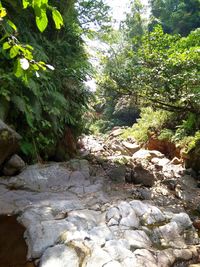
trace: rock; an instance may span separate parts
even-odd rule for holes
[[[80,171],[85,177],[86,178],[88,179],[90,176],[90,169],[88,160],[84,159],[71,159],[69,162],[69,166],[71,167],[73,171]]]
[[[123,146],[120,144],[122,143],[116,142],[112,143],[110,145],[110,150],[114,152],[116,155],[116,153],[121,155],[125,155],[129,156],[130,155],[130,151]]]
[[[120,216],[120,212],[118,208],[116,207],[112,207],[107,211],[106,216],[106,221],[108,222],[112,219],[113,222],[117,222],[114,224],[119,224]]]
[[[79,211],[77,210],[68,212],[68,215],[67,220],[75,225],[78,230],[85,230],[85,229],[89,230],[97,226],[98,223],[101,222],[102,216],[100,212],[86,209],[84,209]]]
[[[146,203],[146,204],[138,200],[134,200],[130,202],[131,207],[132,207],[137,215],[138,216],[139,216],[143,223],[143,224],[147,225],[154,224],[156,223],[165,221],[166,219],[163,213],[156,207]]]
[[[112,261],[112,259],[110,255],[105,251],[101,248],[97,247],[95,247],[91,254],[91,256],[86,259],[85,258],[86,266],[89,267],[99,267],[106,266],[104,265]]]
[[[115,166],[110,166],[108,170],[107,171],[107,175],[109,176],[112,181],[119,182],[124,182],[125,180],[126,170],[126,166],[124,165],[113,165]]]
[[[149,212],[149,209],[150,205],[148,204],[146,204],[141,201],[137,200],[134,200],[129,203],[134,210],[137,216],[139,216],[139,217],[144,215],[145,213]]]
[[[151,163],[153,163],[157,169],[162,169],[162,168],[170,163],[170,160],[166,158],[155,158],[155,157],[151,159]]]
[[[147,235],[144,231],[138,230],[126,230],[124,233],[124,238],[128,241],[130,246],[131,246],[131,249],[135,249],[140,248],[150,249],[152,245],[152,243]]]
[[[188,263],[184,261],[187,261],[193,258],[198,254],[197,250],[193,247],[186,249],[174,249],[170,248],[159,251],[157,257],[158,266],[163,266],[168,267],[175,266],[173,265],[178,259],[179,262],[183,261],[183,262],[183,265],[180,264],[181,267],[182,266],[188,266]],[[174,265],[177,266],[179,266],[179,265]]]
[[[68,247],[64,245],[56,245],[56,246],[48,248],[44,253],[41,259],[39,267],[67,267],[69,266],[74,267],[79,267],[79,259],[76,252],[73,248]]]
[[[145,186],[149,186],[150,187],[154,185],[155,179],[154,175],[151,171],[146,169],[140,164],[139,164],[135,166],[133,170],[132,181],[135,184],[141,184]]]
[[[9,180],[9,186],[17,188],[25,188],[33,191],[44,192],[62,192],[70,189],[72,192],[83,193],[83,187],[89,185],[90,181],[86,179],[83,173],[79,171],[72,172],[68,170],[64,164],[56,163],[51,163],[42,165],[38,164],[29,166],[23,170],[20,174],[14,177]]]
[[[171,161],[170,163],[176,165],[178,165],[182,163],[181,159],[180,159],[176,157],[174,157]]]
[[[115,261],[111,261],[111,262],[105,264],[104,267],[123,267],[119,262]]]
[[[176,258],[174,254],[173,253],[173,249],[171,248],[167,248],[169,249],[165,249],[158,252],[157,258],[158,266],[169,267],[173,266],[174,261],[175,263]]]
[[[137,264],[136,266],[140,267],[141,265],[141,267],[145,266],[152,267],[156,267],[158,266],[155,258],[151,252],[146,249],[138,249],[134,251],[134,255],[135,255],[137,260]]]
[[[136,228],[139,226],[139,221],[138,217],[137,217],[135,212],[132,208],[130,204],[126,202],[121,202],[118,206],[119,212],[120,210],[120,219],[121,217],[120,224],[122,226],[124,226]]]
[[[98,226],[91,229],[89,233],[90,238],[96,243],[100,245],[102,245],[106,243],[106,241],[113,239],[113,235],[110,229],[105,225],[100,225],[102,226]]]
[[[180,228],[182,232],[183,231],[186,229],[191,228],[192,224],[192,220],[191,222],[189,215],[188,217],[188,214],[184,213],[178,213],[180,214],[176,214],[173,216],[171,221],[174,222],[176,222]]]
[[[55,245],[61,234],[68,229],[71,229],[72,225],[64,220],[60,220],[55,223],[55,222],[56,221],[53,220],[49,221],[44,221],[33,224],[32,225],[31,223],[25,232],[25,236],[28,247],[28,256],[27,254],[28,259],[37,258],[39,258],[48,247]]]
[[[1,120],[0,121],[0,165],[1,167],[2,163],[12,155],[15,153],[16,153],[19,148],[19,141],[21,140],[21,136],[16,132],[8,126]]]
[[[161,246],[166,247],[171,246],[169,247],[178,248],[185,248],[187,247],[184,240],[183,236],[179,235],[181,234],[181,230],[177,223],[175,222],[171,222],[169,223],[159,227],[154,230],[154,238],[156,238],[157,242],[160,240]]]
[[[132,161],[132,157],[131,156],[121,155],[115,155],[111,156],[108,156],[107,159],[113,163],[123,164],[124,165]]]
[[[124,141],[123,140],[122,145],[127,149],[133,154],[139,150],[140,150],[140,146],[139,145],[135,143],[131,143]]]
[[[128,257],[132,257],[133,255],[133,254],[130,250],[130,246],[129,246],[127,241],[124,239],[120,239],[116,240],[111,240],[105,243],[104,250],[109,253],[109,254],[112,258],[112,259],[120,262],[124,260],[124,259]]]
[[[155,157],[158,158],[162,158],[166,157],[160,152],[155,150],[150,150],[140,149],[140,150],[134,153],[132,157],[135,159],[146,159],[150,161],[151,159]]]
[[[3,174],[7,176],[11,176],[16,174],[20,172],[25,166],[25,162],[16,154],[12,156],[6,163],[3,168]]]
[[[43,165],[37,164],[29,166],[22,171],[20,174],[13,178],[11,178],[9,183],[10,185],[16,187],[14,188],[19,188],[23,187],[30,190],[42,192],[47,191],[65,190],[66,186],[69,187],[70,171],[58,163],[55,163],[51,164],[45,164]]]
[[[123,129],[119,128],[120,129],[116,129],[112,131],[111,132],[109,136],[112,137],[116,137],[122,134],[123,133]]]

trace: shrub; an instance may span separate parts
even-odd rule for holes
[[[134,137],[138,142],[143,143],[147,141],[148,139],[148,135],[149,131],[160,131],[165,123],[170,119],[171,113],[167,111],[160,110],[154,111],[152,108],[148,107],[147,108],[143,108],[141,111],[140,117],[137,121],[132,127],[125,130],[122,136],[124,138],[126,138],[130,136]]]

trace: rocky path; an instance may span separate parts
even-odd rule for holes
[[[82,156],[65,163],[53,163],[29,166],[17,176],[9,178],[0,178],[0,214],[17,214],[18,220],[26,229],[24,237],[28,246],[28,253],[27,258],[34,261],[35,266],[45,267],[147,267],[189,266],[192,262],[198,262],[199,256],[198,214],[188,214],[192,210],[198,212],[199,192],[197,181],[191,175],[191,171],[186,172],[177,159],[170,161],[157,151],[147,151],[141,148],[133,141],[122,143],[115,138],[115,132],[106,140],[95,139],[94,137],[85,137],[82,141],[84,148],[81,152]]]

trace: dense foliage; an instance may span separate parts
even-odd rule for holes
[[[86,109],[89,93],[84,83],[91,72],[91,67],[88,61],[88,57],[85,51],[82,35],[85,30],[85,25],[81,27],[80,21],[88,15],[89,11],[93,12],[92,22],[94,22],[99,14],[95,13],[94,5],[91,5],[91,1],[40,1],[14,1],[1,1],[1,18],[0,28],[2,39],[0,40],[1,44],[1,56],[0,68],[1,78],[0,101],[0,117],[6,122],[14,127],[22,136],[22,152],[30,159],[38,157],[48,158],[51,157],[57,157],[59,143],[65,136],[66,127],[70,127],[76,137],[80,132],[82,127],[82,116]],[[103,17],[98,16],[99,23],[103,22]],[[103,14],[108,11],[104,7]],[[94,1],[99,4],[103,1]],[[91,22],[88,16],[87,23]],[[58,155],[59,160],[63,158]],[[33,13],[31,8],[35,9]]]
[[[152,12],[149,20],[143,18],[143,8],[139,0],[135,0],[132,5],[131,13],[127,14],[127,18],[122,24],[117,35],[118,39],[113,42],[109,43],[110,47],[108,53],[102,56],[103,73],[98,77],[98,87],[97,94],[102,103],[104,103],[105,109],[103,113],[105,121],[109,118],[114,119],[116,106],[125,103],[126,109],[132,102],[132,107],[142,109],[138,123],[133,125],[133,127],[125,131],[124,137],[133,135],[137,140],[143,143],[147,142],[148,138],[148,131],[154,131],[159,140],[168,140],[177,144],[189,151],[197,142],[200,125],[199,115],[200,111],[200,76],[199,72],[200,60],[200,28],[198,28],[200,19],[199,8],[199,1],[150,1]],[[134,113],[131,118],[135,120]]]
[[[200,4],[199,0],[150,0],[152,11],[152,15],[153,15],[150,27],[156,23],[160,23],[163,27],[166,32],[171,33],[179,33],[184,36],[189,35],[190,31],[194,30],[199,27],[200,27]]]

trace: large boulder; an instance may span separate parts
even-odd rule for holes
[[[19,156],[15,154],[16,155],[11,156],[11,157],[5,164],[3,168],[3,174],[7,176],[12,176],[18,173],[25,167],[25,163]]]
[[[144,168],[142,165],[143,164],[139,164],[135,166],[132,172],[131,179],[132,177],[132,182],[135,184],[141,184],[148,187],[148,186],[150,187],[154,185],[155,181],[156,180],[154,175],[152,171]]]
[[[15,154],[19,147],[19,142],[21,138],[21,136],[16,132],[8,126],[1,120],[0,121],[0,166],[2,165],[4,161],[10,157],[11,155]]]
[[[41,192],[60,192],[65,191],[68,189],[73,189],[73,187],[77,188],[85,186],[89,184],[89,182],[80,171],[71,171],[67,168],[66,164],[52,163],[47,164],[42,164],[44,165],[39,164],[31,165],[24,169],[18,176],[12,177],[9,181],[9,186],[16,188],[25,188],[29,190]]]

